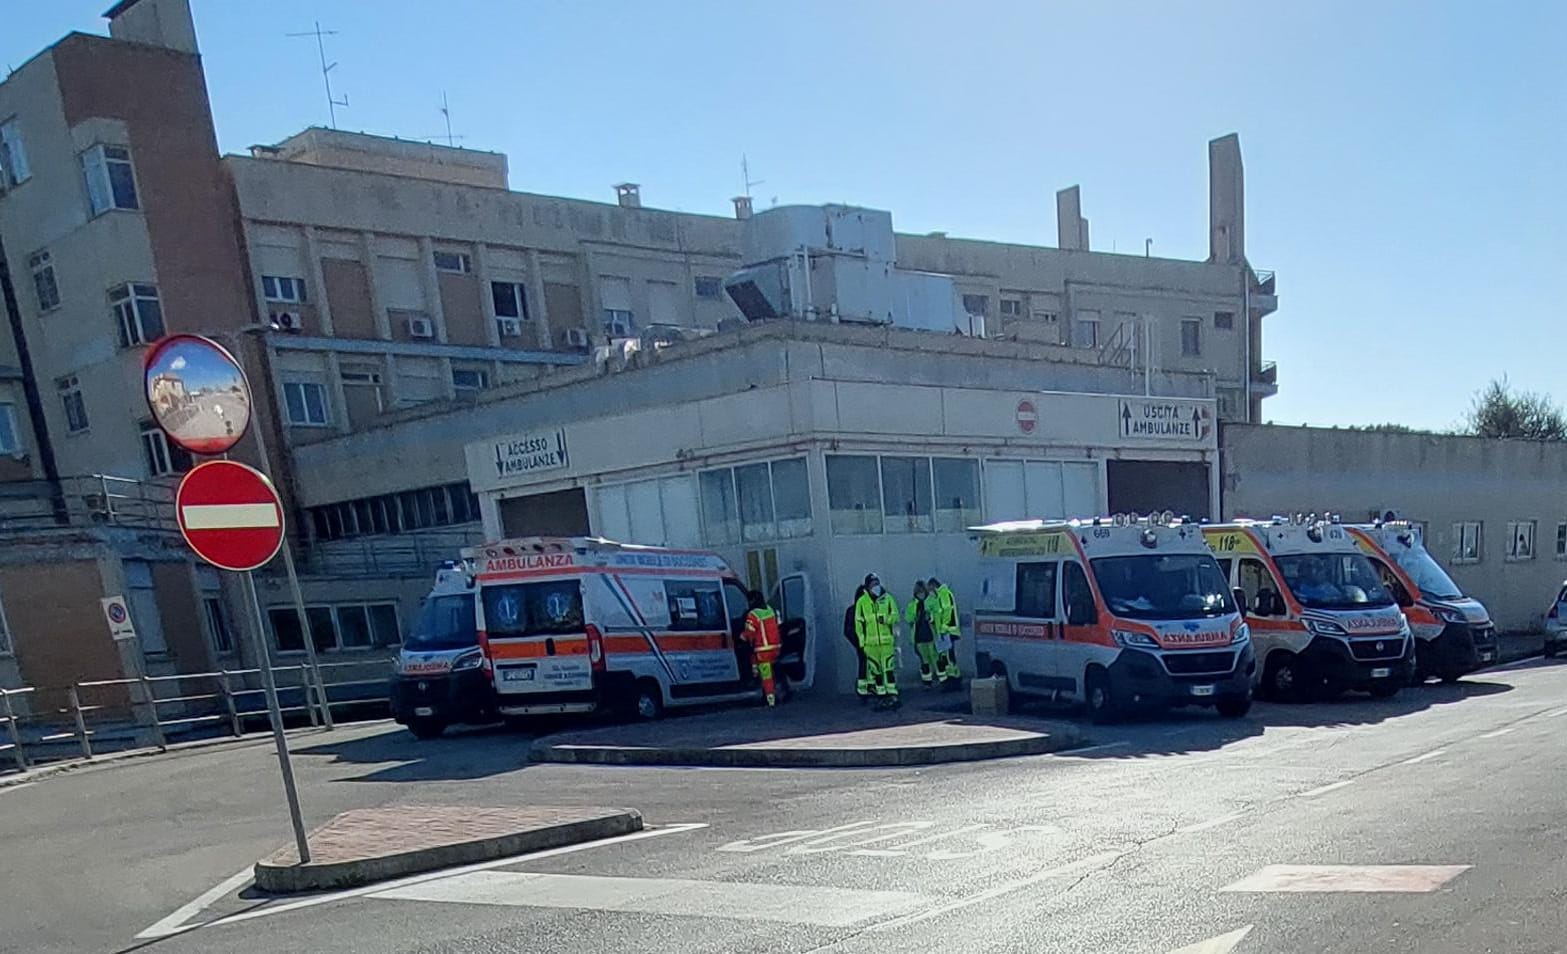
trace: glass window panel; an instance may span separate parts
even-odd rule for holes
[[[872,456],[828,455],[826,461],[831,531],[835,533],[880,533],[883,529],[880,482],[876,458]]]
[[[928,532],[933,529],[930,466],[928,457],[888,457],[881,458],[881,469],[886,532]]]
[[[731,544],[739,541],[738,522],[738,511],[733,481],[732,470],[726,468],[701,472],[698,477],[700,493],[702,519],[706,543],[713,545]]]
[[[399,625],[396,605],[391,603],[369,605],[368,610],[374,646],[395,646],[403,640]]]
[[[935,457],[932,461],[935,503],[935,529],[939,531],[962,531],[981,522],[978,461],[973,460]]]
[[[340,605],[336,608],[338,632],[340,633],[342,646],[346,648],[368,648],[373,642],[368,614],[365,605]]]
[[[777,538],[777,530],[773,507],[771,484],[768,465],[764,463],[736,467],[734,471],[737,490],[742,538],[746,543]]]
[[[804,458],[790,459],[771,463],[774,507],[779,537],[790,538],[807,536],[812,533],[810,496],[807,464]]]

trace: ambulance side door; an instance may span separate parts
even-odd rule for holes
[[[1101,615],[1084,565],[1076,559],[1066,559],[1061,566],[1061,612],[1063,623],[1060,628],[1062,636],[1057,654],[1059,670],[1057,674],[1063,690],[1081,695],[1081,683],[1088,665],[1095,661],[1108,665],[1113,659],[1115,649],[1105,645],[1102,635]]]
[[[1062,623],[1060,593],[1061,562],[1058,558],[1045,557],[1016,563],[1015,603],[1016,635],[1004,641],[1009,651],[1003,659],[1018,691],[1042,693],[1064,689],[1060,671]]]

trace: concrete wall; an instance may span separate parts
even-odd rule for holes
[[[1567,444],[1419,434],[1398,434],[1330,429],[1231,424],[1221,430],[1222,506],[1225,516],[1260,516],[1299,511],[1340,511],[1346,520],[1360,521],[1389,509],[1425,525],[1427,546],[1464,590],[1485,603],[1502,630],[1536,627],[1567,573],[1567,562],[1556,551],[1557,525],[1567,521]],[[1454,563],[1455,522],[1476,520],[1482,523],[1482,549],[1478,563]],[[1517,559],[1507,556],[1509,522],[1535,521],[1534,558]]]

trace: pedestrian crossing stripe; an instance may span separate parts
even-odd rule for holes
[[[1468,865],[1270,865],[1222,889],[1226,892],[1331,893],[1427,893],[1435,891],[1468,869]]]

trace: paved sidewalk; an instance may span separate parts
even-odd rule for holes
[[[642,816],[634,810],[599,808],[432,806],[394,806],[346,811],[308,835],[311,861],[301,866],[295,845],[290,844],[255,865],[255,881],[260,890],[277,893],[343,888],[420,872],[631,833],[642,828]]]
[[[1008,716],[983,717],[968,715],[966,694],[920,698],[917,692],[907,692],[903,709],[887,711],[866,707],[851,697],[804,696],[774,710],[758,707],[669,716],[663,720],[565,732],[538,740],[530,752],[535,761],[630,765],[687,765],[744,767],[854,767],[920,765],[1047,753],[1084,744],[1081,730],[1070,721]]]

